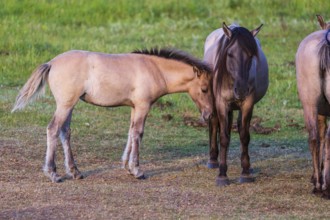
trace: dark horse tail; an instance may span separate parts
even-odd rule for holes
[[[319,51],[320,63],[320,70],[322,75],[330,71],[330,42],[328,37],[330,37],[330,29],[326,32],[325,36],[325,40],[321,42],[321,46]]]

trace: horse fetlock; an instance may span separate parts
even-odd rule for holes
[[[122,168],[128,170],[129,170],[128,164],[128,160],[123,160],[122,163]]]

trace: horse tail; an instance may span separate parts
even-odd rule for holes
[[[321,74],[322,74],[326,73],[330,71],[330,41],[328,37],[329,36],[330,38],[329,32],[330,34],[330,29],[326,32],[325,36],[325,40],[323,41],[319,51],[320,63],[320,68]]]
[[[16,96],[16,101],[12,111],[13,112],[17,110],[22,109],[30,102],[37,98],[38,97],[40,93],[44,93],[45,89],[44,88],[48,78],[49,72],[52,66],[48,63],[46,63],[41,65],[33,72],[31,76],[20,91],[17,97]]]

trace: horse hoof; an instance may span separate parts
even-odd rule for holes
[[[217,177],[216,181],[216,185],[220,187],[227,186],[230,184],[229,181],[228,177]]]
[[[129,170],[131,175],[132,175],[137,179],[145,179],[145,177],[143,171],[139,170],[141,169],[135,168],[132,170],[134,171],[130,170]]]
[[[219,168],[219,163],[216,161],[208,161],[207,166],[207,168],[212,169]]]
[[[57,174],[56,172],[52,172],[44,171],[44,173],[49,179],[50,177],[50,180],[54,183],[58,183],[63,182],[63,181],[62,177]]]
[[[62,177],[57,174],[51,176],[51,181],[54,183],[58,183],[63,182],[63,181]]]
[[[143,173],[142,175],[136,176],[135,177],[135,178],[140,180],[145,179],[146,179],[145,175]]]
[[[79,174],[75,174],[73,177],[73,179],[84,179],[84,177],[80,172]]]
[[[327,191],[323,191],[322,196],[323,200],[324,199],[330,200],[330,193]]]
[[[314,195],[324,197],[325,193],[323,192],[322,191],[322,190],[315,187],[314,187],[312,192]]]
[[[250,183],[255,182],[255,177],[251,176],[241,176],[239,179],[239,183]]]
[[[68,178],[77,179],[83,179],[84,177],[81,173],[77,168],[72,168],[72,169],[67,171],[67,174]]]

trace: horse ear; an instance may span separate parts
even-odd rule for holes
[[[317,18],[320,26],[322,28],[320,29],[326,30],[327,25],[324,21],[323,17],[320,15],[316,15]]]
[[[223,24],[223,29],[226,36],[230,39],[232,35],[232,31],[230,29],[225,23],[224,21]]]
[[[195,74],[196,72],[198,79],[202,74],[202,72],[195,66],[193,66],[193,70]]]
[[[254,37],[258,34],[261,29],[263,25],[262,23],[259,27],[251,31],[251,33],[253,36]]]

